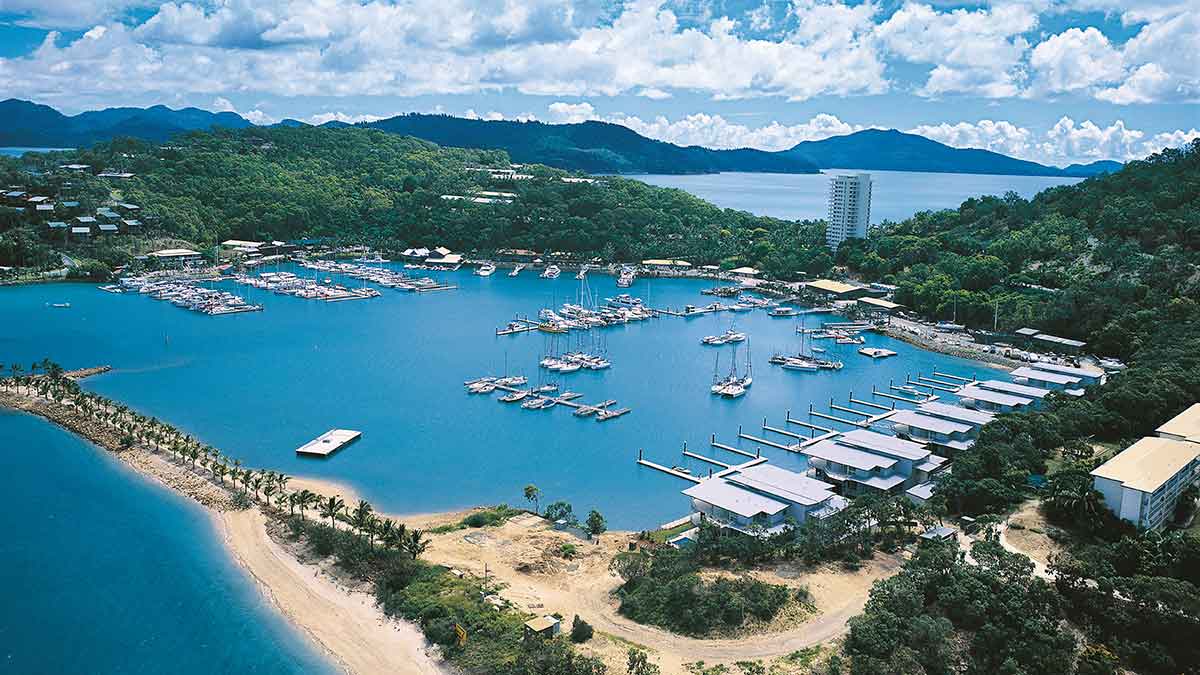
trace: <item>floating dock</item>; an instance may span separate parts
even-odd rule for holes
[[[333,429],[323,434],[315,439],[296,449],[297,454],[306,456],[327,457],[337,451],[361,437],[361,432],[353,430],[339,429]]]

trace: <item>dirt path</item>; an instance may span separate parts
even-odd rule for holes
[[[617,614],[617,604],[612,595],[621,580],[608,570],[609,559],[632,539],[632,533],[610,533],[603,536],[599,546],[553,530],[540,518],[522,515],[500,527],[462,530],[435,536],[426,559],[481,576],[485,573],[505,586],[499,594],[522,609],[537,614],[560,612],[566,626],[578,614],[599,632],[617,638],[603,645],[597,640],[587,648],[608,661],[611,668],[620,663],[629,642],[650,650],[665,675],[685,674],[684,664],[702,660],[708,664],[768,660],[836,638],[845,632],[849,618],[861,612],[875,581],[900,571],[901,559],[881,555],[854,573],[833,566],[810,571],[785,566],[755,574],[765,581],[809,588],[818,612],[806,622],[787,630],[732,639],[694,639],[635,622]],[[565,561],[557,553],[565,542],[579,549],[575,558]]]

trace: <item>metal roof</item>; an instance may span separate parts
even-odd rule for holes
[[[1200,444],[1158,437],[1147,437],[1141,439],[1091,472],[1091,475],[1121,482],[1125,487],[1151,494],[1194,461],[1200,458]]]
[[[967,424],[951,421],[909,410],[898,410],[888,418],[889,421],[936,433],[953,434],[969,433],[974,427]]]
[[[922,459],[929,455],[929,450],[921,443],[906,440],[862,429],[858,429],[844,433],[835,439],[838,443],[851,445],[874,452],[881,453],[900,459],[917,460]]]
[[[1047,389],[997,380],[988,380],[975,383],[979,386],[994,391],[1008,393],[1036,398],[1043,398],[1051,392]]]
[[[1190,407],[1159,427],[1157,431],[1160,436],[1167,435],[1200,443],[1200,403],[1194,403]]]
[[[1033,403],[1033,399],[1023,397],[994,391],[973,386],[969,386],[961,389],[958,393],[959,398],[970,398],[995,404],[1005,406],[1026,406]]]
[[[897,460],[864,450],[841,444],[831,440],[823,440],[811,445],[801,447],[800,452],[804,455],[829,461],[866,471],[878,469],[888,469],[896,465]]]
[[[837,281],[825,279],[821,279],[810,282],[805,282],[803,285],[807,287],[826,292],[836,294],[842,294],[851,292],[861,290],[859,286]]]
[[[683,494],[750,519],[759,514],[774,515],[788,509],[787,504],[758,494],[749,490],[730,483],[721,478],[711,478],[683,491]]]
[[[1034,362],[1031,367],[1038,370],[1080,377],[1097,378],[1103,377],[1105,373],[1102,369],[1093,367],[1075,367],[1052,363],[1038,362]]]
[[[977,426],[982,426],[992,421],[995,417],[992,413],[970,409],[954,405],[934,401],[921,404],[917,406],[917,410],[925,414],[952,420]]]
[[[1066,385],[1078,384],[1082,381],[1080,377],[1061,373],[1044,371],[1039,368],[1021,367],[1009,372],[1012,377],[1024,377],[1032,380],[1051,383],[1055,384]]]
[[[808,506],[823,502],[832,495],[832,485],[803,475],[798,473],[764,463],[740,470],[725,477],[727,481],[768,494],[773,497]]]

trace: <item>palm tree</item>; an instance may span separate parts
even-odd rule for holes
[[[535,514],[540,514],[540,501],[541,491],[535,484],[530,484],[524,487],[524,496],[526,500],[533,503],[535,507]]]
[[[384,518],[380,520],[376,529],[376,533],[382,545],[386,548],[392,548],[396,543],[396,538],[397,530],[395,522],[388,518]]]
[[[187,452],[188,457],[191,461],[192,466],[194,470],[198,459],[200,456],[200,450],[195,446],[190,446]]]
[[[228,467],[222,463],[213,465],[212,469],[214,474],[222,486],[224,483],[224,477],[229,471]]]
[[[258,493],[262,486],[263,482],[263,475],[260,473],[256,473],[251,480],[251,486],[253,490],[253,495],[255,500],[258,501]]]
[[[306,509],[314,505],[319,499],[316,494],[306,489],[300,491],[298,498],[298,505],[301,513],[302,521],[305,517],[305,513]]]
[[[415,560],[423,553],[427,550],[431,542],[425,537],[425,533],[422,530],[414,529],[408,532],[408,536],[403,540],[402,545],[403,550]]]
[[[320,508],[322,517],[329,518],[331,527],[336,528],[335,520],[345,506],[345,502],[338,496],[333,496],[322,502]]]
[[[360,535],[364,533],[373,515],[373,508],[369,502],[360,499],[357,505],[351,515],[351,523]]]

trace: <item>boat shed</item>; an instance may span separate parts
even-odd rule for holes
[[[868,289],[851,284],[828,279],[819,279],[809,282],[802,282],[802,286],[815,293],[832,299],[843,300],[857,299],[869,295]]]

